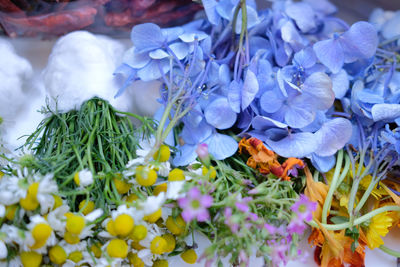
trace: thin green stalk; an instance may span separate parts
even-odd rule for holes
[[[334,193],[339,185],[338,182],[339,177],[342,166],[343,156],[343,150],[340,150],[337,157],[336,166],[331,182],[330,187],[325,200],[322,211],[322,223],[327,223],[327,219],[328,213],[331,207],[332,198]]]
[[[400,252],[393,250],[383,245],[382,244],[379,248],[379,249],[388,254],[397,258],[400,258]]]
[[[373,217],[381,213],[388,211],[400,211],[400,206],[395,206],[391,205],[393,206],[385,206],[374,210],[360,217],[355,219],[353,223],[349,222],[337,224],[327,224],[321,223],[321,224],[325,229],[330,230],[341,230],[355,226],[363,223],[367,221]],[[309,222],[309,223],[312,227],[319,228],[318,224],[314,221]]]

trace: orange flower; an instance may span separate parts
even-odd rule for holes
[[[318,182],[314,181],[311,173],[307,165],[304,169],[306,176],[306,187],[304,193],[311,201],[314,201],[318,203],[316,211],[313,212],[313,218],[317,220],[321,220],[322,212],[322,210],[328,191],[329,186],[321,182]]]
[[[281,165],[278,160],[278,155],[272,151],[266,148],[262,141],[256,138],[248,138],[250,139],[243,138],[239,143],[239,153],[243,153],[243,150],[246,150],[251,156],[247,161],[247,165],[252,168],[257,169],[263,174],[267,174],[271,173],[285,180],[290,180],[290,178],[287,174],[289,170],[296,166],[303,167],[304,163],[300,159],[294,158],[289,158]]]
[[[309,243],[312,243],[313,246],[317,246],[315,253],[315,260],[320,266],[325,267],[339,267],[344,266],[344,263],[347,263],[354,267],[360,267],[364,266],[365,252],[365,243],[360,236],[359,244],[354,252],[352,252],[351,247],[353,240],[349,237],[344,235],[344,230],[338,232],[330,231],[326,230],[322,225],[317,222],[320,229],[314,228],[308,239]]]

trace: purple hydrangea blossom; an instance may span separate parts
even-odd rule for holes
[[[200,191],[197,187],[192,187],[189,191],[185,197],[178,199],[178,203],[179,207],[183,210],[181,214],[183,219],[187,222],[189,222],[195,219],[200,222],[208,221],[209,217],[208,208],[213,204],[213,198],[209,195],[202,195]]]

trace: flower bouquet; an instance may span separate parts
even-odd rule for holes
[[[174,264],[199,264],[207,266],[280,266],[305,259],[310,251],[299,245],[305,238],[314,250],[315,263],[321,266],[365,266],[366,248],[379,249],[398,258],[400,253],[387,246],[382,238],[400,224],[399,141],[400,91],[397,67],[400,47],[400,14],[376,9],[368,22],[362,21],[350,25],[335,16],[336,7],[326,0],[275,1],[269,9],[259,10],[252,0],[202,0],[204,11],[188,24],[164,29],[153,23],[137,24],[131,30],[131,46],[128,50],[118,41],[81,31],[70,33],[57,41],[40,78],[48,97],[41,111],[43,119],[18,150],[11,151],[6,141],[1,142],[0,203],[0,266],[168,266]],[[0,114],[5,117],[1,131],[8,131],[12,97],[10,84],[21,90],[32,80],[29,62],[19,57],[9,43],[1,43],[9,63],[0,69],[6,83],[1,89],[6,104]],[[131,101],[144,105],[147,112],[129,110]],[[13,61],[14,71],[5,72]],[[132,97],[133,88],[140,90]]]

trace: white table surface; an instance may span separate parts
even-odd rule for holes
[[[16,140],[22,135],[31,133],[36,127],[43,117],[37,112],[44,104],[45,96],[40,74],[43,69],[46,65],[48,57],[54,44],[55,40],[45,40],[26,38],[17,39],[10,40],[19,55],[28,59],[34,68],[35,75],[32,90],[28,92],[26,98],[20,101],[25,101],[25,105],[16,115],[15,122],[8,129],[5,137],[12,147],[18,147],[24,143],[24,139]],[[366,267],[393,267],[397,266],[397,259],[384,253],[378,249],[372,250],[366,249],[366,254],[365,263]],[[303,240],[300,248],[308,254],[304,262],[289,262],[288,267],[312,267],[317,266],[313,259],[313,249],[311,249],[306,240]],[[384,238],[386,245],[391,248],[400,250],[399,242],[400,240],[400,231],[398,228],[392,230],[388,236]],[[171,260],[170,266],[203,266],[204,262],[191,265],[185,264],[178,256]],[[208,242],[200,236],[198,240],[199,245],[198,254],[207,246]],[[252,259],[250,266],[254,267],[258,266],[262,266],[262,261],[259,259]],[[128,48],[130,44],[130,40],[121,40]],[[225,265],[228,266],[227,262]]]

